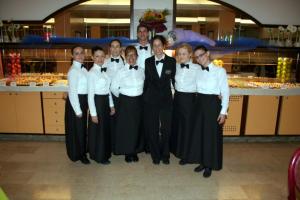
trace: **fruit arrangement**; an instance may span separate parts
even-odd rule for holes
[[[213,59],[213,63],[218,66],[223,67],[224,63],[221,59],[215,59],[214,61]]]
[[[284,83],[290,81],[291,77],[291,72],[292,58],[284,57],[278,57],[277,69],[276,78],[280,80],[280,82]]]
[[[8,74],[14,77],[15,76],[19,74],[21,74],[21,67],[20,60],[21,56],[20,53],[18,53],[12,52],[14,53],[9,53],[9,60],[7,66]]]

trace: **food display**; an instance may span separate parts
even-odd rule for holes
[[[17,86],[29,86],[32,84],[38,86],[47,85],[51,86],[58,85],[67,85],[67,78],[65,74],[61,73],[56,74],[50,73],[38,74],[40,73],[25,73],[18,75],[13,77],[13,76],[1,80],[2,82],[5,81],[7,86],[11,85],[11,82],[15,82]]]
[[[8,74],[14,77],[15,76],[19,74],[21,74],[21,70],[20,57],[21,57],[20,53],[18,53],[12,52],[14,53],[9,53],[9,59],[7,64],[7,68]]]
[[[292,58],[284,57],[278,57],[277,67],[276,78],[277,78],[283,83],[290,81],[291,77],[291,72]]]
[[[281,80],[276,78],[256,77],[241,77],[234,75],[228,77],[229,86],[233,88],[253,88],[272,89],[280,89],[299,88],[300,90],[300,84],[298,83],[289,83],[281,82]]]

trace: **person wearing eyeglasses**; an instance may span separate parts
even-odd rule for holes
[[[223,154],[222,126],[226,119],[229,102],[229,89],[226,71],[224,68],[214,65],[210,58],[210,53],[205,46],[197,46],[194,50],[194,56],[196,61],[199,65],[199,69],[196,77],[197,91],[195,110],[196,113],[194,125],[194,130],[192,134],[190,150],[188,161],[192,163],[196,163],[200,164],[193,171],[198,172],[204,171],[202,176],[206,178],[211,176],[212,170],[222,170]]]
[[[98,46],[92,47],[92,58],[94,62],[93,66],[88,73],[88,102],[90,115],[89,119],[88,134],[88,147],[90,158],[94,160],[98,163],[105,164],[103,165],[110,164],[109,160],[111,156],[111,142],[110,119],[110,115],[114,115],[114,106],[112,98],[110,92],[110,86],[111,80],[107,72],[107,67],[103,66],[105,58],[105,54],[104,49]]]
[[[142,114],[142,98],[145,75],[144,74],[144,69],[138,66],[136,62],[137,58],[137,49],[133,46],[128,46],[125,50],[125,57],[126,63],[124,67],[118,71],[116,75],[112,81],[111,88],[112,93],[119,98],[119,107],[117,112],[115,128],[114,149],[114,153],[117,155],[125,155],[125,161],[129,163],[130,162],[136,162],[140,159],[136,155],[144,150],[144,143],[142,135],[140,130]]]
[[[87,95],[88,91],[87,84],[87,80],[88,72],[83,64],[85,58],[84,49],[80,46],[76,46],[71,49],[72,55],[72,65],[68,72],[68,94],[66,99],[65,112],[65,138],[67,153],[68,157],[74,162],[80,160],[84,164],[91,164],[86,155],[87,151],[87,116],[88,108]]]
[[[172,129],[172,133],[170,139],[171,142],[170,145],[171,152],[180,160],[179,164],[182,165],[187,164],[187,158],[189,151],[190,144],[193,127],[194,114],[196,95],[196,78],[197,72],[199,68],[197,64],[192,63],[192,56],[193,52],[192,48],[189,44],[183,43],[176,49],[177,59],[175,81],[175,89],[173,109]]]
[[[152,47],[154,54],[152,57],[146,59],[145,64],[145,73],[144,96],[143,94],[144,102],[144,115],[145,129],[152,159],[154,165],[158,165],[161,161],[165,164],[169,164],[170,153],[169,144],[169,139],[171,131],[173,100],[171,86],[175,84],[176,62],[174,58],[170,57],[163,52],[167,43],[165,37],[157,34],[152,40]]]

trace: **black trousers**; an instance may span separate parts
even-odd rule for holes
[[[82,117],[80,118],[77,117],[71,105],[69,98],[66,99],[65,112],[65,140],[67,152],[67,154],[70,159],[70,160],[75,161],[80,160],[86,154],[87,150],[87,112],[88,106],[87,99],[87,95],[78,95],[81,109],[82,111]]]
[[[171,130],[172,112],[172,105],[170,105],[163,107],[145,103],[144,106],[144,122],[147,138],[152,159],[152,160],[157,161],[161,160],[162,159],[169,159],[170,155],[169,144]]]

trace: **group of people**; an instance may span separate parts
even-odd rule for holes
[[[199,172],[204,171],[202,176],[207,177],[211,176],[212,170],[220,170],[222,166],[222,126],[226,118],[229,100],[229,90],[226,72],[223,68],[214,65],[210,59],[210,53],[205,46],[197,46],[193,51],[191,46],[187,44],[180,45],[176,50],[177,60],[164,53],[167,43],[166,39],[160,35],[155,35],[149,43],[148,38],[148,28],[143,26],[138,26],[137,33],[139,44],[135,46],[127,46],[125,50],[125,58],[121,56],[122,44],[118,39],[114,39],[109,43],[110,57],[106,58],[105,50],[98,46],[92,48],[93,67],[88,71],[83,64],[85,57],[83,47],[77,46],[72,49],[72,65],[68,73],[69,88],[65,111],[66,144],[68,157],[73,161],[80,161],[85,164],[89,164],[88,153],[90,158],[101,164],[109,164],[112,153],[116,155],[125,155],[125,162],[139,162],[138,153],[143,152],[151,153],[152,163],[156,165],[161,163],[170,164],[170,152],[180,159],[179,165],[194,163],[199,164],[194,171]],[[197,64],[192,63],[193,55]],[[175,88],[175,93],[171,91]]]

